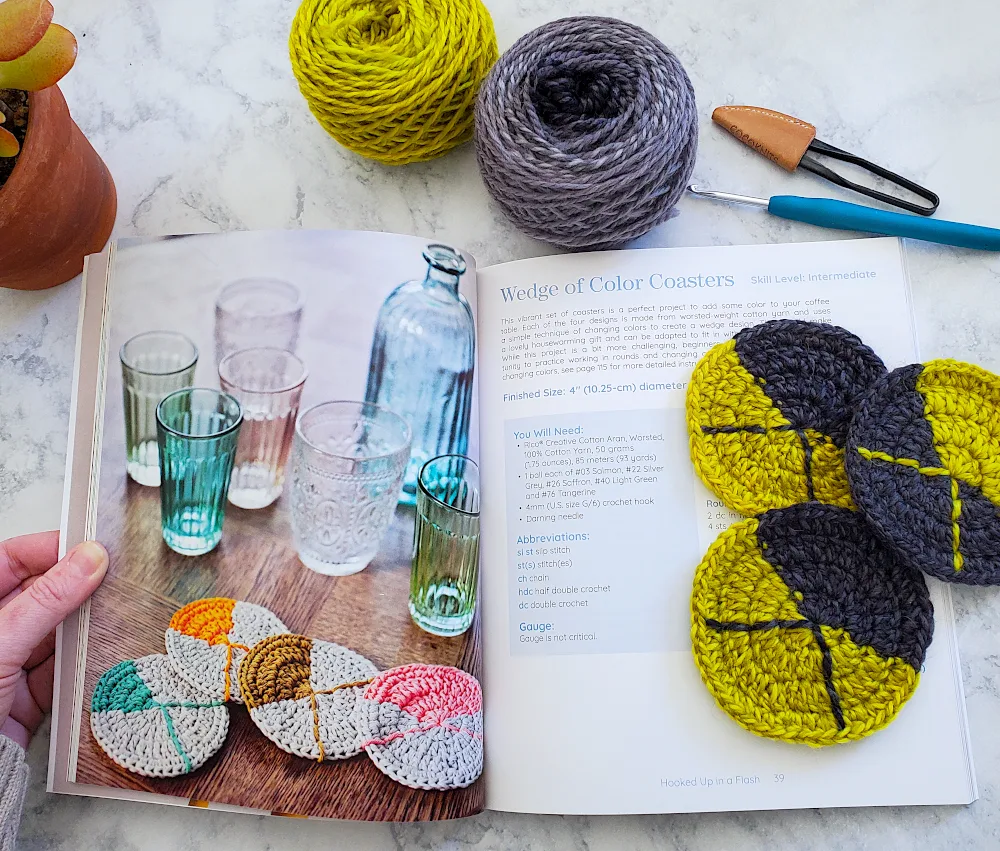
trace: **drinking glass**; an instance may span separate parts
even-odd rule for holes
[[[403,418],[389,410],[369,403],[350,401],[331,401],[312,407],[301,414],[296,425],[292,475],[292,524],[294,543],[300,559],[307,567],[322,574],[339,576],[352,574],[364,569],[375,556],[392,519],[411,446],[411,430]]]
[[[156,412],[161,469],[161,522],[163,538],[170,548],[183,555],[200,555],[213,549],[221,540],[226,501],[242,418],[239,402],[227,393],[205,388],[189,388],[167,395],[158,406]]]
[[[307,371],[302,361],[290,352],[273,348],[254,348],[231,353],[218,365],[221,389],[236,398],[243,411],[243,422],[240,431],[228,497],[232,504],[245,509],[257,509],[272,504],[282,492],[285,466],[291,446],[298,409]]]
[[[303,309],[303,299],[298,289],[290,282],[269,278],[247,278],[231,282],[221,290],[215,304],[215,345],[217,366],[230,353],[248,348],[271,347],[295,352]]]
[[[467,631],[473,620],[477,601],[480,524],[480,487],[478,465],[463,455],[445,455],[429,460],[421,469],[418,479],[414,541],[414,556],[411,572],[409,611],[414,622],[427,632],[442,636],[455,636]]]
[[[192,385],[198,358],[198,350],[192,341],[182,334],[165,331],[152,331],[132,337],[120,348],[125,429],[127,473],[138,484],[156,487],[160,485],[160,470],[157,441],[156,407],[167,394]]]

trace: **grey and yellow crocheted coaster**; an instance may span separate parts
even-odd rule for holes
[[[104,751],[119,765],[134,773],[151,777],[172,777],[195,771],[221,748],[228,732],[229,714],[224,703],[201,694],[176,674],[166,655],[156,654],[120,663],[104,673],[95,687],[91,702],[90,719],[93,735]]]
[[[196,600],[174,613],[165,636],[167,654],[178,673],[191,684],[212,697],[226,701],[243,702],[238,686],[240,664],[251,647],[271,635],[287,633],[287,628],[273,613],[259,605],[219,597]]]
[[[412,664],[385,671],[374,678],[364,691],[364,702],[359,711],[359,725],[365,738],[364,748],[378,768],[397,782],[413,788],[444,790],[468,786],[481,775],[483,766],[483,732],[482,695],[479,682],[471,675],[456,668],[437,665]]]
[[[361,752],[364,739],[358,728],[357,714],[364,688],[378,672],[376,666],[366,658],[335,643],[316,640],[304,636],[285,634],[270,637],[255,645],[244,660],[240,669],[240,687],[252,720],[265,736],[288,753],[318,761],[347,758]]]
[[[1000,377],[979,367],[952,360],[937,360],[899,368],[877,383],[856,412],[848,434],[847,469],[854,500],[885,539],[890,541],[909,565],[942,580],[973,585],[1000,585]]]
[[[877,355],[857,337],[840,327],[822,323],[793,320],[775,320],[744,329],[733,338],[710,349],[695,367],[687,390],[686,411],[691,457],[699,477],[730,509],[749,515],[808,501],[853,507],[844,466],[844,449],[848,425],[858,400],[887,369]]]
[[[816,746],[848,742],[867,736],[891,722],[916,688],[921,667],[933,633],[933,611],[924,577],[908,567],[880,541],[859,512],[810,502],[773,511],[734,524],[717,538],[696,570],[692,596],[692,643],[695,660],[705,683],[718,705],[740,725],[759,736]]]

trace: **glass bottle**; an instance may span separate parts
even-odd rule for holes
[[[459,252],[445,245],[431,244],[422,253],[429,266],[424,279],[404,282],[387,297],[379,311],[371,352],[365,401],[389,408],[407,420],[412,430],[412,453],[404,476],[400,502],[415,505],[419,472],[426,460],[446,454],[463,454],[467,451],[475,352],[475,330],[471,309],[457,288],[467,265]]]

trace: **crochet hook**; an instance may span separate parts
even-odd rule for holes
[[[774,216],[812,224],[822,227],[917,239],[947,245],[989,251],[1000,251],[1000,230],[971,224],[922,218],[900,213],[885,211],[832,199],[784,195],[775,196],[765,199],[709,190],[692,185],[687,190],[698,196],[766,208]]]

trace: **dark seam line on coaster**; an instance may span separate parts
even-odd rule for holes
[[[839,697],[833,682],[833,662],[831,653],[819,626],[814,624],[811,631],[822,653],[823,661],[823,670],[824,680],[831,704],[831,708],[839,730],[846,729]]]
[[[839,730],[846,729],[839,696],[833,683],[833,664],[832,655],[821,631],[820,626],[808,620],[794,621],[784,621],[776,620],[751,624],[735,622],[723,622],[705,618],[705,625],[718,631],[730,631],[749,632],[770,629],[809,629],[817,643],[822,655],[822,666],[824,682],[831,704],[831,709]]]
[[[812,628],[811,622],[804,620],[785,621],[775,620],[750,624],[737,622],[723,622],[707,618],[704,623],[710,628],[720,631],[732,631],[747,632],[774,629]]]
[[[815,500],[815,493],[813,481],[812,456],[812,449],[804,429],[796,429],[796,433],[799,437],[803,447],[804,453],[804,472],[807,484],[807,498],[810,502]]]
[[[860,455],[871,462],[878,460],[893,464],[897,466],[915,471],[921,476],[926,478],[939,476],[948,478],[950,483],[950,495],[952,502],[952,510],[950,518],[953,531],[953,569],[955,573],[961,572],[964,562],[964,557],[961,552],[961,539],[959,522],[961,518],[961,502],[959,498],[959,485],[965,483],[947,469],[943,467],[933,467],[921,465],[916,459],[897,458],[859,446],[857,450]]]
[[[718,427],[710,426],[701,426],[703,434],[725,434],[745,432],[756,434],[766,434],[772,431],[781,431],[798,430],[793,424],[788,424],[770,427],[758,426],[722,426]]]

